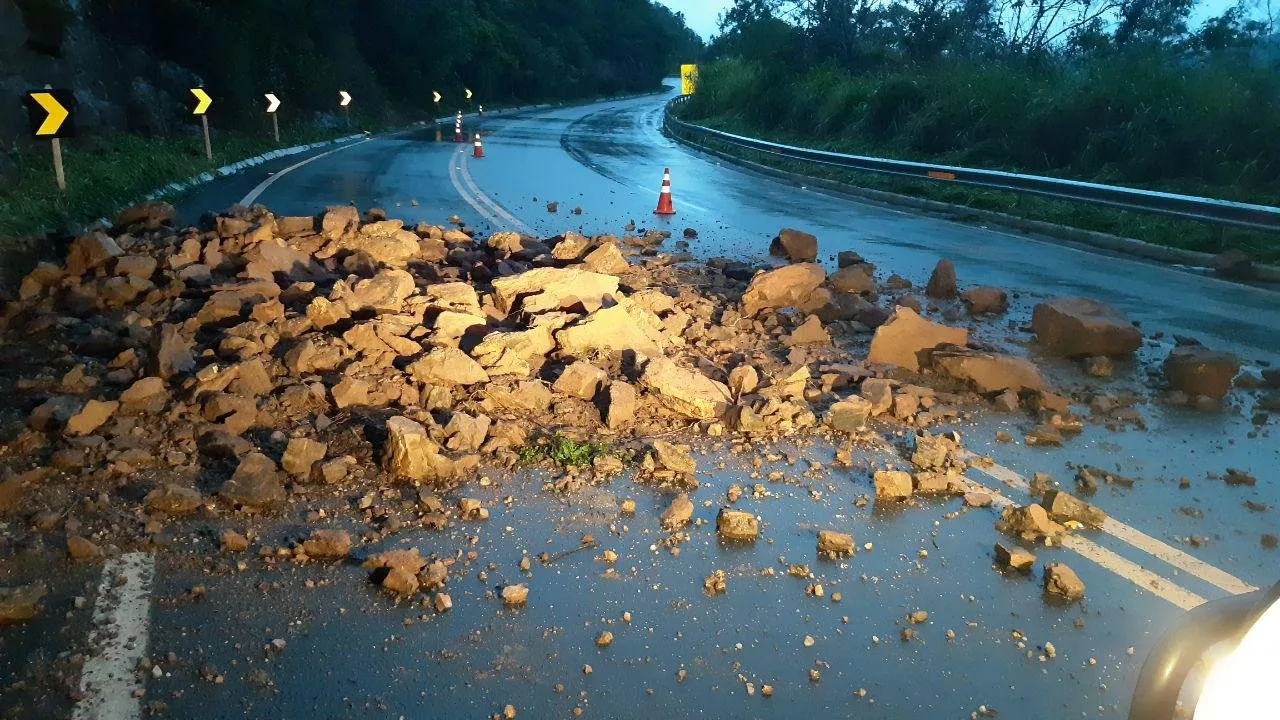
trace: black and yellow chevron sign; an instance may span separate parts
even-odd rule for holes
[[[73,92],[67,90],[38,90],[27,93],[26,98],[31,129],[35,137],[48,139],[68,137],[74,134],[74,124],[72,116],[75,104]]]

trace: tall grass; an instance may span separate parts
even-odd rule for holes
[[[51,233],[75,232],[80,226],[101,216],[112,217],[115,212],[163,185],[182,180],[247,157],[254,156],[278,147],[271,138],[241,134],[220,134],[214,138],[214,162],[205,159],[202,141],[198,135],[181,138],[150,138],[124,134],[103,139],[68,139],[62,141],[67,187],[65,193],[56,187],[50,144],[42,142],[29,146],[15,146],[8,155],[13,168],[0,186],[0,252],[18,239]],[[338,136],[334,131],[302,126],[282,131],[285,145],[304,144]]]

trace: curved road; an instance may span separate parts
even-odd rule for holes
[[[658,498],[621,485],[569,504],[519,489],[514,508],[497,502],[511,487],[480,492],[495,508],[491,523],[459,531],[479,535],[480,562],[494,562],[484,583],[467,576],[450,582],[456,609],[443,618],[391,606],[375,592],[308,568],[203,574],[181,564],[160,570],[156,596],[170,598],[165,610],[153,610],[152,657],[173,650],[180,666],[150,686],[178,715],[194,717],[488,716],[510,701],[527,717],[567,717],[576,707],[595,717],[769,716],[968,717],[985,705],[1008,717],[1123,717],[1142,656],[1183,607],[1276,581],[1276,552],[1258,548],[1260,533],[1277,531],[1280,451],[1273,419],[1254,426],[1257,392],[1238,392],[1221,412],[1202,413],[1145,402],[1140,410],[1147,429],[1112,429],[1088,421],[1083,435],[1056,451],[994,442],[997,429],[1020,437],[1029,420],[1013,414],[960,423],[968,447],[999,463],[972,478],[1025,503],[1022,479],[1047,470],[1070,488],[1074,462],[1099,465],[1136,479],[1133,489],[1105,487],[1094,498],[1116,521],[1067,548],[1042,549],[1045,556],[1069,561],[1090,588],[1083,607],[1046,606],[1027,577],[989,578],[993,511],[943,515],[950,505],[886,514],[852,506],[851,499],[867,491],[865,474],[835,473],[821,498],[782,483],[767,510],[766,543],[730,552],[701,532],[677,562],[651,547]],[[1136,363],[1120,363],[1114,383],[1101,389],[1074,366],[1039,358],[1056,384],[1082,393],[1132,391],[1150,396],[1148,370],[1181,334],[1236,353],[1251,367],[1280,361],[1280,294],[1179,270],[789,185],[679,147],[659,133],[662,95],[490,118],[484,160],[470,158],[470,145],[436,144],[432,128],[364,141],[298,166],[306,157],[277,162],[203,188],[178,208],[186,221],[252,194],[279,214],[312,214],[328,203],[384,208],[393,218],[441,223],[455,213],[483,232],[510,228],[549,237],[570,230],[621,234],[628,221],[659,230],[697,229],[693,255],[765,261],[769,239],[784,225],[814,231],[830,268],[839,250],[855,250],[881,268],[922,284],[940,257],[954,261],[962,285],[996,285],[1015,294],[1009,321],[974,325],[982,338],[1026,347],[1020,324],[1040,297],[1077,293],[1113,303],[1141,323],[1150,340]],[[793,578],[764,579],[753,569],[812,554],[811,524],[852,522],[875,549],[840,565],[814,565],[814,576],[843,592],[843,604],[802,598]],[[498,580],[517,577],[513,558],[572,546],[583,530],[604,539],[622,557],[612,578],[586,552],[532,573],[536,602],[519,615],[496,611],[482,594]],[[663,167],[671,168],[677,217],[652,215]],[[614,492],[641,500],[632,530],[615,533]],[[706,599],[695,581],[716,568],[730,572],[729,596]],[[920,608],[931,613],[916,640],[899,643],[904,615]],[[1230,466],[1253,471],[1257,487],[1228,487],[1214,477]],[[207,586],[210,602],[188,606],[172,599],[196,581]],[[454,552],[463,538],[416,536],[424,551]],[[732,463],[709,483],[755,482]],[[612,649],[598,652],[590,640],[605,626],[619,637]],[[225,687],[197,679],[200,662],[228,675]],[[779,685],[773,701],[747,693],[747,683]],[[289,640],[284,653],[261,652],[276,637]],[[226,637],[189,632],[196,627],[226,628]],[[633,628],[616,624],[623,611],[636,615]],[[1043,658],[1045,640],[1054,643],[1058,658]],[[249,667],[267,672],[242,682]]]

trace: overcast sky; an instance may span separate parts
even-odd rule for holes
[[[717,22],[718,16],[732,4],[732,0],[656,0],[660,3],[678,12],[683,12],[689,27],[707,40],[718,31]],[[1236,0],[1199,0],[1191,15],[1189,24],[1194,28],[1207,19],[1221,13],[1234,4]]]
[[[707,40],[717,31],[717,18],[723,11],[732,5],[732,0],[656,0],[660,3],[678,12],[683,12],[689,27]]]

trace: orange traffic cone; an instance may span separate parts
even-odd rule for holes
[[[484,158],[485,156],[481,136],[478,132],[475,136],[473,157],[478,158]]]
[[[670,170],[665,168],[658,205],[653,214],[664,215],[672,215],[676,214],[672,202],[671,193]]]

